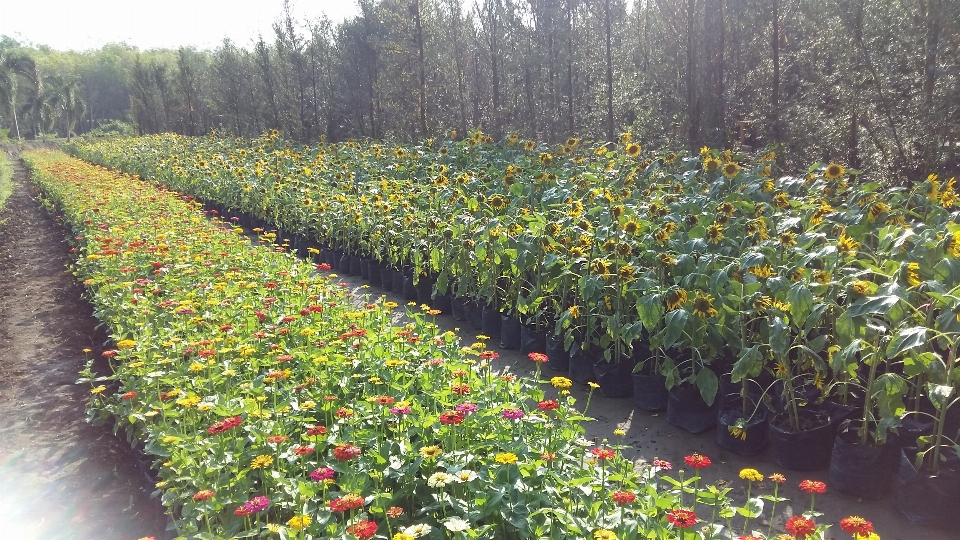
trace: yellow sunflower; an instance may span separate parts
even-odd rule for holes
[[[722,168],[723,175],[727,178],[733,178],[738,174],[740,169],[739,165],[731,161],[724,164]]]
[[[693,314],[702,318],[717,316],[718,312],[712,304],[714,298],[710,295],[698,293],[693,306]]]
[[[641,150],[641,145],[634,143],[628,143],[625,148],[626,153],[631,157],[636,157],[640,154]]]
[[[723,233],[723,229],[721,225],[716,222],[707,227],[707,237],[712,244],[718,244],[724,237]]]
[[[829,180],[835,180],[839,178],[844,175],[845,169],[842,165],[835,163],[830,163],[826,168],[824,172],[824,177]]]
[[[672,311],[681,307],[687,302],[688,298],[687,292],[681,288],[669,290],[666,296],[666,311]]]

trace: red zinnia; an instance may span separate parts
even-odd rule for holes
[[[267,441],[275,444],[283,442],[289,440],[289,437],[281,435],[275,435],[267,438]]]
[[[451,391],[456,394],[461,395],[470,394],[470,387],[466,384],[453,384],[451,387]]]
[[[615,450],[597,447],[590,450],[596,459],[601,461],[614,458],[616,454]]]
[[[454,425],[458,425],[464,421],[465,415],[458,411],[446,411],[440,415],[439,419],[442,424]]]
[[[499,358],[499,354],[497,352],[493,351],[483,351],[478,355],[480,359],[494,360]]]
[[[215,423],[207,429],[207,432],[212,435],[217,435],[242,424],[242,419],[239,415],[234,417],[226,418]]]
[[[391,518],[396,518],[403,514],[404,510],[400,507],[391,507],[386,511],[386,515]]]
[[[617,503],[622,504],[628,504],[633,502],[636,498],[635,494],[627,491],[615,491],[611,496],[612,500]]]
[[[137,396],[137,392],[135,391],[129,391],[121,396],[121,398],[127,400],[132,399]]]
[[[194,495],[193,498],[194,501],[202,501],[207,500],[211,498],[215,495],[215,492],[211,490],[201,490]]]
[[[553,410],[559,408],[559,403],[555,400],[549,399],[551,400],[546,400],[538,403],[538,408],[545,411]]]
[[[540,353],[536,352],[528,353],[528,358],[532,361],[536,363],[547,363],[548,359],[547,355]]]
[[[708,457],[701,455],[697,453],[692,454],[694,455],[684,457],[684,460],[687,465],[695,469],[705,468],[711,465],[711,461]]]
[[[346,531],[361,539],[367,539],[373,537],[377,530],[377,524],[372,521],[361,521],[348,527]]]
[[[813,521],[801,516],[793,516],[786,522],[785,529],[799,540],[804,540],[806,537],[815,533],[816,527]]]
[[[333,453],[335,458],[339,461],[346,461],[359,456],[363,452],[360,448],[348,443],[343,443],[334,448]]]
[[[826,485],[824,482],[811,480],[803,480],[799,485],[800,489],[806,493],[817,494],[822,494],[826,492]]]
[[[314,452],[314,448],[307,446],[296,446],[293,450],[294,453],[298,455],[307,455]]]
[[[873,523],[859,516],[849,516],[851,517],[843,518],[840,522],[840,527],[846,532],[853,535],[859,535],[866,536],[874,531]]]
[[[686,528],[694,526],[698,521],[696,514],[692,511],[681,509],[676,509],[667,513],[667,518],[670,523],[679,528]]]
[[[364,499],[360,495],[354,494],[348,494],[333,500],[329,503],[330,508],[335,512],[343,513],[351,510],[355,510],[363,507],[364,503]]]
[[[315,426],[310,428],[306,432],[306,436],[318,436],[326,434],[327,430],[324,426]]]

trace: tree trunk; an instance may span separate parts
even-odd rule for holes
[[[606,70],[605,76],[606,81],[606,120],[607,136],[609,141],[615,141],[616,137],[613,107],[613,83],[612,46],[612,17],[610,7],[610,0],[605,0],[604,7],[605,58]]]
[[[779,48],[780,42],[779,24],[780,12],[780,0],[772,0],[771,10],[773,19],[771,29],[771,49],[773,69],[773,75],[771,97],[771,102],[770,121],[772,138],[774,143],[781,143],[781,132],[779,123],[780,64]]]

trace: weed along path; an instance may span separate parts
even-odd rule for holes
[[[91,348],[96,355],[105,337],[97,328],[90,306],[81,296],[82,287],[64,267],[69,261],[68,247],[62,241],[64,232],[30,196],[31,190],[24,167],[15,162],[14,191],[0,217],[0,538],[22,540],[134,540],[148,535],[162,538],[166,523],[159,500],[149,498],[148,486],[136,465],[136,457],[122,435],[115,437],[107,426],[94,427],[84,422],[88,387],[74,384],[85,361],[83,348]]]

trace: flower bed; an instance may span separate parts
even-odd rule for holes
[[[230,224],[206,220],[194,204],[178,194],[45,150],[24,155],[46,203],[58,210],[76,246],[76,276],[84,282],[97,315],[109,328],[114,346],[104,353],[115,373],[106,376],[84,373],[92,386],[89,413],[96,422],[113,422],[155,459],[159,491],[180,536],[198,538],[267,536],[274,533],[290,538],[539,538],[544,537],[679,538],[695,524],[718,536],[737,514],[724,490],[699,486],[699,477],[677,480],[661,473],[672,466],[662,461],[640,472],[612,444],[583,441],[581,422],[588,420],[565,390],[571,383],[561,376],[545,382],[515,377],[492,368],[497,357],[480,342],[463,348],[450,333],[437,333],[430,310],[409,309],[413,322],[400,328],[391,325],[392,304],[350,297],[335,281],[273,245],[254,247]],[[741,516],[759,517],[764,498],[752,498],[738,511]],[[687,458],[695,472],[710,462],[700,455]],[[798,522],[797,530],[812,530],[816,525]],[[754,470],[743,479],[763,478]]]
[[[86,159],[143,176],[276,227],[281,238],[302,236],[331,251],[363,256],[436,283],[436,291],[476,301],[518,318],[535,330],[549,330],[598,361],[635,363],[638,372],[664,375],[667,388],[692,386],[708,405],[736,394],[729,432],[741,437],[761,411],[760,401],[781,416],[770,421],[770,429],[801,432],[804,408],[827,407],[833,417],[859,415],[858,443],[881,446],[905,418],[936,417],[936,443],[921,438],[925,466],[937,469],[941,450],[950,448],[960,423],[947,417],[949,405],[956,402],[960,374],[950,353],[960,335],[960,301],[954,291],[960,284],[960,227],[956,223],[956,180],[931,176],[911,190],[858,181],[859,173],[836,163],[814,165],[801,174],[777,174],[773,152],[749,156],[705,148],[698,154],[644,151],[625,133],[620,144],[591,145],[574,138],[552,148],[512,136],[497,142],[476,131],[461,142],[429,140],[419,145],[396,146],[376,141],[296,147],[272,133],[254,140],[165,136],[76,144],[71,150]],[[721,387],[724,374],[735,386]]]

